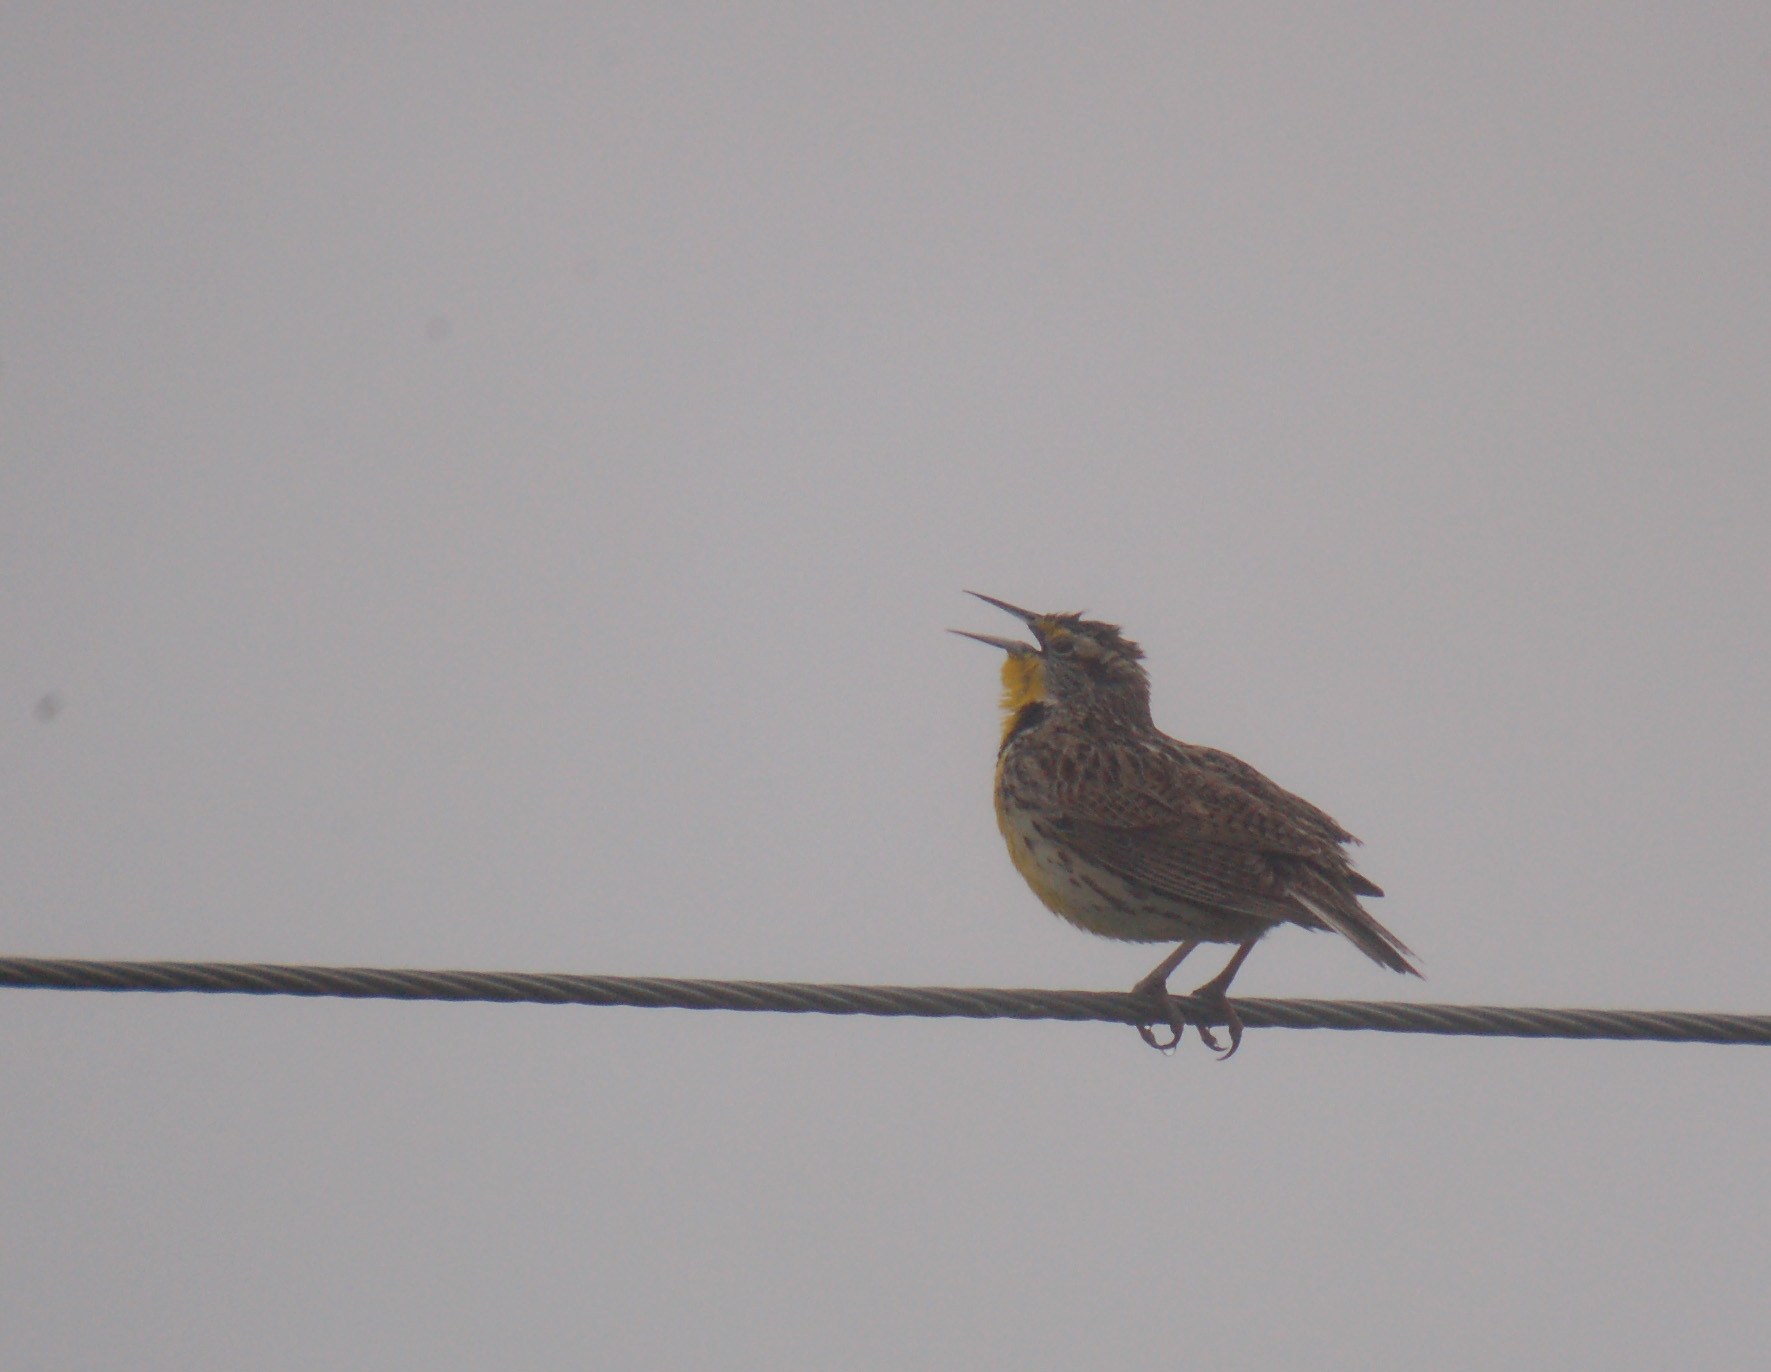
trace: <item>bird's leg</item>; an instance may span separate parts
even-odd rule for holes
[[[1201,1036],[1210,1048],[1221,1053],[1221,1060],[1226,1060],[1236,1052],[1240,1045],[1244,1026],[1240,1017],[1227,999],[1226,992],[1243,963],[1252,951],[1257,941],[1251,939],[1241,944],[1225,968],[1213,979],[1196,989],[1192,994],[1194,998],[1210,1002],[1221,1012],[1232,1043],[1227,1051],[1223,1050],[1205,1025],[1200,1026]]]
[[[1151,1001],[1160,1007],[1172,1034],[1169,1044],[1160,1043],[1148,1023],[1137,1025],[1138,1032],[1147,1044],[1162,1051],[1172,1050],[1180,1041],[1186,1021],[1171,1005],[1167,992],[1167,979],[1180,964],[1201,942],[1195,939],[1184,942],[1135,985],[1131,994]]]

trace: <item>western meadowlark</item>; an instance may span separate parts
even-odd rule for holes
[[[1241,1044],[1242,1022],[1225,997],[1229,985],[1258,940],[1281,923],[1339,932],[1377,963],[1417,977],[1410,950],[1360,906],[1358,898],[1383,892],[1353,869],[1343,845],[1357,841],[1328,815],[1227,753],[1169,738],[1153,725],[1143,652],[1114,625],[1071,614],[1037,614],[974,592],[968,592],[1024,621],[1038,644],[953,630],[1008,653],[1002,670],[1004,723],[995,783],[997,821],[1017,870],[1048,908],[1084,930],[1116,940],[1180,943],[1134,990],[1157,1007],[1174,1037],[1161,1044],[1147,1024],[1138,1026],[1146,1041],[1165,1050],[1178,1044],[1185,1021],[1167,997],[1167,977],[1202,942],[1239,944],[1223,971],[1192,994],[1215,1003],[1232,1038],[1227,1051],[1201,1023],[1203,1041],[1227,1057]]]

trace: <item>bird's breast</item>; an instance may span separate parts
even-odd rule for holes
[[[998,824],[1014,866],[1041,902],[1068,922],[1102,937],[1135,942],[1160,942],[1201,935],[1200,924],[1211,917],[1187,904],[1134,884],[1095,863],[1068,843],[1050,816],[1020,802],[1003,782],[1003,768],[999,763],[995,802]]]
[[[1054,847],[1038,833],[1030,813],[1013,805],[1006,796],[1002,782],[1002,767],[999,763],[995,802],[997,821],[1013,864],[1032,890],[1047,907],[1066,918],[1070,917],[1072,901],[1065,885],[1054,879],[1047,869],[1053,865]]]

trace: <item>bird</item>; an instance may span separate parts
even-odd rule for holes
[[[1001,675],[1003,724],[995,776],[995,814],[1012,862],[1037,897],[1056,914],[1089,933],[1128,942],[1177,942],[1178,946],[1132,989],[1162,1017],[1137,1026],[1146,1043],[1167,1051],[1178,1045],[1187,1021],[1167,995],[1168,977],[1202,943],[1234,943],[1237,949],[1219,974],[1193,992],[1230,1031],[1227,1051],[1203,1021],[1197,1027],[1203,1041],[1226,1060],[1240,1047],[1244,1025],[1225,993],[1255,946],[1269,931],[1286,924],[1339,933],[1374,961],[1396,972],[1419,977],[1415,954],[1359,903],[1384,892],[1354,869],[1346,847],[1358,841],[1332,818],[1229,753],[1171,738],[1153,724],[1143,651],[1115,625],[1085,618],[1082,613],[1036,613],[976,592],[966,592],[1024,622],[1036,643],[951,629],[1006,653]],[[1172,1037],[1164,1043],[1151,1030],[1164,1020]]]

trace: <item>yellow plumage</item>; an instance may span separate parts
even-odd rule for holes
[[[1014,866],[1040,900],[1055,913],[1068,918],[1072,916],[1071,904],[1060,889],[1048,876],[1007,812],[1001,782],[1007,742],[1023,724],[1028,707],[1041,705],[1045,697],[1044,663],[1034,654],[1011,653],[1006,657],[1001,670],[1002,690],[1000,705],[1004,714],[1002,738],[1003,751],[999,755],[995,788],[995,812],[999,828]]]
[[[1043,663],[1036,655],[1025,653],[1007,655],[1001,671],[1002,691],[1000,702],[1004,715],[1002,742],[1006,742],[1015,729],[1021,712],[1027,705],[1041,703],[1045,697],[1045,677]]]

